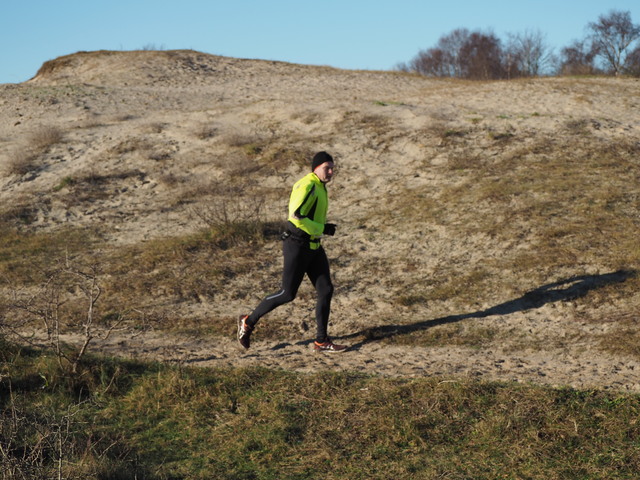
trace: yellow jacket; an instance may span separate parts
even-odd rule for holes
[[[288,210],[289,214],[288,220],[295,226],[310,236],[310,248],[315,249],[319,248],[320,244],[318,240],[323,233],[326,221],[326,217],[328,206],[328,199],[326,187],[319,179],[316,174],[312,172],[300,179],[294,185],[290,197]]]

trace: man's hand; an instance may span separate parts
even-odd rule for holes
[[[336,231],[337,225],[332,223],[328,223],[324,225],[324,228],[323,233],[326,235],[332,236],[334,235]]]

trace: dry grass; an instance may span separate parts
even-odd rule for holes
[[[432,269],[429,265],[430,257],[415,257],[403,264],[402,281],[387,276],[394,263],[378,260],[368,266],[367,276],[377,276],[393,295],[396,304],[417,311],[430,311],[446,303],[449,311],[474,312],[477,304],[498,305],[510,296],[515,300],[524,291],[561,279],[596,271],[594,279],[601,273],[629,270],[632,274],[622,281],[600,286],[579,296],[581,306],[588,308],[612,302],[634,309],[640,304],[637,293],[640,280],[634,272],[640,271],[640,250],[636,237],[640,227],[637,210],[640,195],[636,170],[640,144],[634,140],[609,142],[584,131],[589,122],[567,124],[567,131],[553,139],[521,138],[519,134],[504,136],[488,134],[483,126],[476,126],[464,132],[451,133],[445,124],[435,124],[429,134],[437,138],[441,154],[446,154],[447,161],[437,166],[424,167],[451,180],[438,190],[406,189],[396,193],[387,204],[382,204],[369,219],[384,234],[390,235],[419,223],[428,245],[430,225],[438,232],[446,232],[452,245],[445,262]],[[509,342],[514,332],[477,329],[467,330],[459,325],[450,325],[399,337],[394,341],[420,345],[448,344],[486,347],[511,343],[515,349],[563,347],[574,335],[569,331],[563,341],[555,344],[544,338]],[[608,333],[607,350],[637,356],[637,338],[627,335],[628,342],[614,342],[626,329]],[[458,258],[452,253],[457,245],[467,245]],[[471,251],[484,260],[469,263]],[[486,146],[494,152],[489,156]]]
[[[208,140],[216,137],[219,133],[219,129],[215,126],[208,123],[203,123],[196,128],[194,132],[195,137],[201,140]]]
[[[42,126],[32,131],[25,139],[25,145],[14,151],[6,167],[6,174],[22,176],[38,170],[43,164],[42,156],[48,152],[53,146],[63,141],[63,133],[59,128],[51,126]]]

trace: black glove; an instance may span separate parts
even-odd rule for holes
[[[332,223],[328,223],[324,225],[323,233],[327,235],[332,236],[334,235],[336,231],[337,225]]]

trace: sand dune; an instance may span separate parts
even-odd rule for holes
[[[29,82],[0,86],[0,203],[3,212],[23,205],[34,214],[30,228],[49,232],[66,225],[104,227],[108,241],[115,245],[131,245],[170,235],[181,235],[204,227],[194,211],[205,207],[230,179],[266,196],[268,218],[281,220],[289,187],[305,170],[304,156],[323,149],[335,154],[340,170],[331,188],[331,216],[339,225],[339,235],[326,241],[337,288],[331,327],[335,337],[355,346],[352,351],[338,358],[310,354],[306,334],[298,327],[311,319],[311,291],[306,287],[300,300],[278,312],[295,326],[290,336],[278,342],[261,340],[257,331],[255,347],[247,353],[238,351],[233,334],[235,315],[253,307],[264,291],[277,286],[280,246],[274,241],[264,246],[261,255],[274,261],[233,279],[229,290],[242,286],[253,293],[235,295],[232,290],[179,306],[176,312],[193,317],[229,317],[228,338],[175,337],[150,332],[135,337],[115,335],[95,347],[108,352],[178,361],[201,366],[261,365],[299,370],[348,369],[384,375],[416,376],[441,375],[640,391],[640,365],[637,355],[614,355],[599,348],[599,334],[615,327],[589,318],[624,318],[632,324],[638,321],[638,295],[582,305],[580,298],[601,287],[631,281],[622,268],[632,271],[637,265],[614,265],[610,259],[584,259],[543,279],[499,266],[506,253],[535,247],[526,223],[511,236],[494,235],[473,227],[464,213],[440,204],[440,221],[410,211],[404,201],[408,191],[438,208],[439,194],[469,185],[471,172],[454,165],[467,157],[489,162],[530,155],[540,162],[542,145],[563,139],[569,124],[588,132],[590,142],[640,144],[640,82],[632,79],[594,78],[551,78],[485,83],[428,79],[396,72],[351,71],[278,62],[227,58],[192,51],[80,52],[47,62]],[[427,283],[442,271],[477,271],[480,267],[500,278],[501,289],[471,301],[453,297],[431,302],[398,302],[398,296]],[[403,345],[402,337],[420,331],[464,332],[472,328],[503,333],[486,349],[453,342],[421,347]],[[104,180],[100,190],[83,198],[66,187],[65,180],[98,177]],[[628,184],[630,216],[638,227],[638,185]],[[64,138],[38,153],[36,141],[48,131],[55,130]],[[16,158],[33,149],[37,165],[19,170]],[[566,296],[561,285],[542,291],[542,286],[564,281],[579,286]],[[477,216],[508,215],[487,205]],[[249,287],[256,277],[272,284]],[[249,156],[245,147],[256,147]]]

